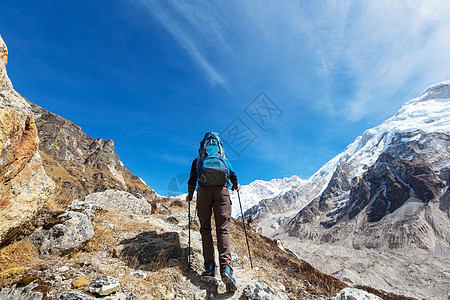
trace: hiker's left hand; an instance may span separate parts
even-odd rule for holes
[[[186,196],[186,201],[189,202],[190,202],[189,195]]]

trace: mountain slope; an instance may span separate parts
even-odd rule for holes
[[[122,164],[118,156],[114,151],[114,144],[113,140],[94,139],[86,135],[79,126],[57,115],[52,113],[29,101],[30,105],[35,116],[40,141],[39,150],[42,156],[46,173],[57,183],[58,201],[64,204],[93,192],[103,191],[109,189],[114,189],[127,191],[134,195],[139,194],[149,200],[156,199],[156,193],[152,190]]]
[[[242,185],[241,187],[240,194],[243,212],[258,204],[261,200],[273,198],[282,194],[292,189],[297,186],[301,185],[305,181],[295,175],[287,178],[279,179],[273,179],[269,181],[256,180],[247,185]],[[232,217],[239,217],[241,214],[240,209],[238,204],[232,206]],[[232,196],[233,198],[237,198],[237,196]]]
[[[450,247],[449,185],[450,155],[450,80],[428,88],[421,96],[406,103],[395,116],[387,120],[380,125],[367,131],[335,159],[338,164],[325,190],[285,225],[285,229],[289,234],[300,237],[306,237],[320,242],[345,244],[355,248],[415,248],[434,251],[442,248],[446,249]]]
[[[374,128],[367,130],[341,153],[327,163],[302,185],[272,199],[265,200],[247,214],[256,214],[258,224],[266,230],[265,234],[271,235],[285,219],[284,230],[294,236],[312,239],[320,242],[348,244],[353,247],[400,248],[405,246],[430,250],[449,245],[449,202],[450,132],[450,81],[446,81],[429,88],[419,97],[407,102],[396,115]],[[299,205],[310,203],[290,220],[293,210],[286,211],[286,199]],[[267,225],[275,222],[279,225],[267,230]],[[263,215],[256,212],[262,211],[271,212]]]

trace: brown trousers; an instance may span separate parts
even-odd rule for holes
[[[215,265],[213,240],[212,233],[211,222],[212,210],[214,210],[216,228],[217,244],[219,255],[220,271],[223,267],[227,266],[231,267],[230,227],[231,215],[231,203],[229,191],[226,186],[199,186],[197,190],[197,212],[200,222],[200,231],[202,239],[203,255],[205,268],[207,268],[211,265]]]

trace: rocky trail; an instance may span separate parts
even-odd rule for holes
[[[0,250],[0,282],[2,287],[0,299],[92,299],[99,292],[94,292],[97,279],[110,280],[110,284],[118,286],[105,292],[104,299],[241,299],[314,299],[327,299],[346,286],[341,281],[317,271],[308,264],[298,259],[290,252],[279,248],[276,243],[249,230],[249,235],[255,267],[250,268],[244,234],[240,222],[234,220],[232,227],[232,246],[234,275],[239,289],[233,294],[228,293],[218,274],[215,278],[199,276],[203,270],[203,259],[201,253],[201,241],[197,221],[193,216],[191,234],[192,270],[187,269],[188,239],[187,203],[174,199],[160,199],[150,203],[146,199],[135,197],[124,191],[108,190],[90,195],[81,200],[72,201],[66,211],[43,212],[35,222],[42,224],[29,236],[11,243]],[[195,203],[191,203],[191,215],[195,216]]]

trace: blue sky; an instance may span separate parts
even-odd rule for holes
[[[126,166],[160,194],[166,195],[171,181],[176,175],[180,183],[180,193],[185,191],[184,177],[197,153],[199,142],[206,131],[216,131],[224,134],[229,143],[227,152],[243,185],[257,179],[269,180],[296,174],[306,179],[367,129],[377,125],[395,113],[404,102],[419,95],[429,85],[450,79],[450,1],[228,1],[166,1],[136,0],[101,1],[30,1],[16,0],[3,2],[0,14],[0,32],[9,49],[8,73],[17,91],[35,103],[80,125],[85,133],[95,138],[114,139],[117,153]],[[244,136],[234,140],[230,132],[244,132]]]

